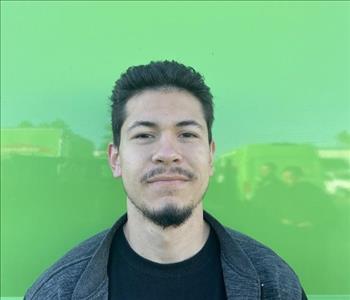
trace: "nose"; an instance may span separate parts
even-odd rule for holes
[[[172,138],[166,137],[162,137],[159,141],[159,142],[155,151],[152,156],[152,162],[156,164],[167,164],[178,163],[182,161],[182,156],[178,148],[177,150],[176,142],[171,139]]]

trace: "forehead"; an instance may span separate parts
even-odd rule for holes
[[[198,99],[187,91],[171,89],[172,90],[147,90],[135,95],[129,99],[126,105],[126,117],[125,124],[140,120],[145,121],[151,121],[159,123],[175,123],[184,120],[194,120],[201,124],[205,125],[205,119],[201,103]]]

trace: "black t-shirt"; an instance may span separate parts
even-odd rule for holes
[[[222,300],[227,299],[226,295],[220,259],[220,246],[216,236],[213,230],[210,231],[209,237],[203,248],[194,256],[182,262],[167,264],[162,264],[153,262],[142,257],[132,250],[126,239],[122,227],[116,232],[111,246],[108,266],[109,288],[109,300],[159,300],[163,299],[170,300]]]

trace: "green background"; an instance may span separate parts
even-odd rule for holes
[[[350,191],[349,183],[350,131],[350,4],[344,1],[248,2],[201,2],[25,1],[1,1],[1,297],[20,297],[42,271],[80,241],[109,226],[125,211],[125,200],[120,181],[113,180],[106,161],[105,148],[111,137],[109,122],[109,97],[115,80],[128,66],[164,59],[174,59],[194,67],[203,74],[215,97],[216,118],[213,131],[217,146],[216,171],[205,199],[205,207],[225,224],[243,231],[270,246],[294,268],[308,294],[321,295],[350,294]],[[286,205],[281,205],[281,194],[274,188],[268,197],[260,195],[261,165],[272,161],[276,168],[276,176],[280,177],[286,167],[293,166],[303,170],[301,181],[305,184]]]

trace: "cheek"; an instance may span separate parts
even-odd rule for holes
[[[142,153],[134,153],[131,151],[127,151],[126,154],[121,156],[121,167],[123,176],[126,180],[130,181],[138,181],[141,176],[143,175],[145,162],[145,158],[144,158]]]
[[[187,152],[191,160],[204,167],[208,166],[210,163],[210,154],[207,148],[201,147],[196,147],[198,148],[193,148],[188,150]]]
[[[209,153],[207,151],[197,152],[194,151],[192,156],[191,154],[191,160],[193,164],[192,167],[197,173],[200,179],[200,181],[207,181],[209,176],[211,175],[211,170]]]

